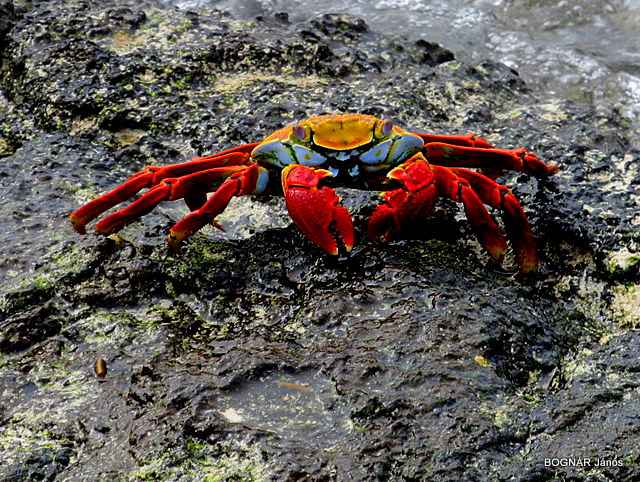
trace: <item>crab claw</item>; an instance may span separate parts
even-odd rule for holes
[[[348,252],[352,249],[354,242],[354,229],[351,217],[347,209],[339,205],[341,199],[332,188],[325,186],[317,186],[322,179],[332,175],[329,171],[296,164],[292,164],[282,170],[282,183],[285,196],[285,203],[291,219],[310,240],[331,255],[337,255],[341,244]]]
[[[379,205],[370,218],[367,233],[369,239],[379,239],[384,242],[392,240],[402,229],[416,221],[429,215],[433,209],[437,194],[437,188],[434,182],[434,175],[429,165],[420,153],[388,173],[388,177],[399,182],[402,187],[398,189],[381,194],[385,202]]]

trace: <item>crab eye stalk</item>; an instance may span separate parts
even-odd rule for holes
[[[394,126],[391,120],[388,119],[383,121],[381,120],[376,123],[375,128],[375,137],[378,138],[387,137],[392,131]]]
[[[381,128],[383,135],[387,135],[391,132],[393,127],[393,123],[391,120],[387,119],[382,124]]]
[[[299,124],[297,124],[292,127],[292,132],[295,137],[300,140],[305,140],[307,137],[307,133],[303,126]]]

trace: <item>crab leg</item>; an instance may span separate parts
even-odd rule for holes
[[[171,201],[184,198],[188,205],[196,209],[206,202],[206,193],[214,190],[216,186],[220,186],[223,181],[235,173],[246,171],[246,166],[230,166],[228,167],[215,168],[176,178],[168,178],[164,179],[131,204],[109,215],[96,225],[96,230],[99,234],[108,235],[118,231],[126,225],[147,214],[163,201],[167,200]]]
[[[485,168],[492,170],[508,170],[521,171],[531,175],[540,176],[545,176],[553,174],[558,171],[558,167],[545,164],[533,154],[522,148],[516,149],[500,149],[481,147],[464,147],[442,142],[432,142],[424,145],[423,152],[430,163],[448,167]]]
[[[269,172],[264,168],[257,165],[235,167],[236,172],[231,173],[228,177],[215,191],[203,205],[183,218],[171,229],[167,239],[170,248],[175,251],[183,240],[206,225],[211,223],[217,226],[215,219],[226,208],[233,197],[251,194],[260,194],[266,190],[269,179]]]
[[[464,135],[437,135],[431,134],[413,133],[422,139],[425,145],[432,143],[443,143],[451,145],[471,147],[474,148],[491,148],[495,147],[483,138],[471,133]]]
[[[459,176],[451,170],[438,166],[432,166],[438,188],[439,194],[452,200],[463,204],[465,214],[474,233],[493,259],[501,262],[507,251],[507,244],[498,224],[488,211],[484,203],[491,205],[487,201],[486,196],[480,195],[466,179]],[[482,177],[492,182],[489,178]]]
[[[452,171],[458,176],[468,182],[473,190],[484,204],[499,209],[503,212],[503,219],[506,231],[513,247],[516,260],[522,274],[528,273],[537,269],[538,263],[534,240],[528,220],[517,199],[507,187],[500,185],[482,174],[464,169],[453,169]]]
[[[339,205],[341,199],[332,188],[325,186],[318,186],[321,180],[332,175],[329,171],[296,164],[292,164],[282,170],[282,183],[285,196],[285,203],[290,216],[299,229],[313,242],[329,254],[337,255],[339,251],[338,240],[348,252],[352,249],[354,242],[354,229],[352,219],[347,209]]]
[[[89,202],[70,215],[70,219],[75,231],[81,234],[86,234],[86,225],[102,213],[132,197],[144,188],[151,188],[158,185],[165,179],[178,177],[217,167],[244,165],[249,163],[249,153],[259,143],[251,143],[216,154],[204,157],[197,157],[189,162],[161,167],[150,166],[130,177],[126,182],[107,193]],[[196,202],[187,199],[187,204]]]

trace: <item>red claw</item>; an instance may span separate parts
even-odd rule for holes
[[[334,190],[326,186],[318,187],[321,179],[332,174],[328,171],[295,164],[286,167],[282,172],[282,181],[286,206],[291,218],[301,231],[314,243],[331,255],[337,255],[339,251],[339,242],[348,252],[352,249],[354,242],[354,229],[351,217],[347,209],[339,205],[341,200]]]
[[[367,234],[370,239],[379,239],[384,242],[390,241],[404,228],[420,219],[427,217],[432,211],[437,195],[437,188],[431,168],[422,155],[418,154],[407,161],[402,165],[391,171],[388,176],[400,182],[401,188],[383,193],[384,203],[377,207],[370,219],[368,227]]]

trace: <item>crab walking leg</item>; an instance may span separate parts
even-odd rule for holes
[[[220,185],[203,205],[180,220],[170,231],[167,241],[171,249],[176,251],[183,240],[208,224],[217,226],[215,218],[224,211],[233,197],[251,194],[259,194],[265,191],[268,185],[269,173],[266,169],[257,165],[252,165],[244,167],[238,167],[236,172],[232,174]]]
[[[538,261],[535,245],[529,222],[522,208],[517,199],[506,186],[499,185],[491,179],[476,172],[463,169],[452,169],[454,173],[468,182],[473,190],[479,197],[483,203],[502,211],[505,228],[513,247],[516,260],[522,274],[528,273],[537,269]]]
[[[333,176],[329,171],[296,164],[292,164],[282,170],[282,182],[286,206],[291,218],[301,231],[314,243],[331,255],[337,255],[339,251],[337,237],[347,251],[352,249],[354,242],[354,229],[352,219],[347,209],[339,205],[341,199],[332,188],[325,186],[320,187],[319,183],[323,178]]]
[[[150,166],[130,177],[126,182],[107,193],[89,202],[70,215],[70,220],[75,231],[81,234],[86,234],[86,225],[105,211],[131,198],[141,190],[158,185],[165,179],[178,177],[217,167],[240,165],[248,165],[250,152],[259,143],[251,143],[216,154],[204,157],[197,157],[189,162],[161,167]]]
[[[504,149],[469,147],[459,146],[438,142],[425,144],[423,151],[430,163],[447,167],[485,168],[493,170],[513,170],[536,176],[548,176],[558,171],[558,166],[550,166],[541,161],[538,157],[522,148],[516,149]]]
[[[491,148],[495,147],[483,138],[471,133],[464,135],[441,135],[433,134],[413,133],[422,139],[425,145],[431,143],[444,143],[450,145],[463,146],[475,148]]]
[[[508,248],[507,244],[498,224],[485,207],[486,199],[479,195],[466,179],[459,176],[451,170],[438,166],[432,166],[434,173],[439,194],[462,204],[467,218],[474,233],[493,259],[502,262]],[[482,176],[489,181],[490,179]]]
[[[80,234],[86,234],[86,225],[98,216],[109,209],[132,197],[142,189],[150,187],[152,183],[153,176],[157,168],[149,167],[144,170],[131,176],[127,181],[109,192],[89,202],[81,207],[70,215],[70,220],[75,231]]]
[[[368,232],[369,238],[380,238],[383,242],[391,239],[408,224],[427,217],[431,212],[438,196],[443,195],[457,202],[462,202],[467,217],[476,236],[494,259],[502,260],[506,252],[507,246],[499,227],[475,192],[465,180],[458,177],[449,170],[438,166],[429,165],[420,153],[387,174],[390,178],[401,182],[402,188],[383,193],[385,202],[376,209],[369,222]]]
[[[96,225],[96,232],[103,235],[108,235],[118,231],[126,225],[147,214],[163,201],[167,200],[171,201],[184,198],[192,203],[198,203],[201,196],[207,197],[205,193],[213,190],[234,173],[243,171],[247,168],[243,166],[231,166],[220,168],[215,168],[178,178],[165,178],[158,185],[154,186],[143,195],[128,206],[109,215]]]

